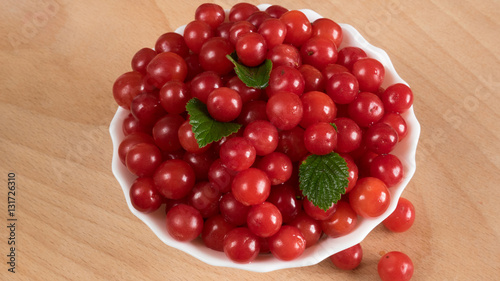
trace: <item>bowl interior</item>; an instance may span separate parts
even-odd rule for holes
[[[370,219],[360,218],[358,225],[354,231],[347,235],[337,238],[331,238],[324,235],[317,244],[310,247],[296,260],[285,262],[274,258],[271,254],[261,255],[254,261],[248,264],[238,264],[229,260],[224,253],[215,251],[205,247],[199,238],[189,243],[179,242],[171,238],[165,229],[165,213],[163,207],[153,213],[145,214],[138,211],[132,206],[129,194],[130,187],[135,178],[121,162],[118,156],[118,146],[124,137],[121,126],[129,111],[119,107],[109,127],[113,145],[112,171],[122,188],[130,211],[147,225],[165,244],[183,251],[204,262],[211,265],[237,268],[257,272],[267,272],[279,269],[307,266],[316,264],[333,254],[359,243],[379,224],[393,212],[396,207],[398,199],[415,172],[415,154],[420,131],[420,126],[416,118],[412,107],[402,115],[407,123],[408,127],[408,135],[396,147],[392,153],[400,158],[404,167],[404,178],[399,184],[390,188],[391,202],[386,212],[379,217]],[[407,83],[400,78],[386,52],[368,43],[356,29],[347,24],[340,24],[343,31],[343,42],[339,47],[353,46],[362,48],[368,56],[377,59],[384,65],[386,72],[383,88],[395,83]],[[323,17],[317,13],[308,9],[302,10],[311,22]],[[257,6],[264,11],[270,5],[264,4]],[[176,32],[182,34],[185,26],[181,26]]]

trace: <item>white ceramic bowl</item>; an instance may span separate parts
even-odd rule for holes
[[[118,155],[118,147],[124,136],[122,130],[122,122],[130,112],[122,108],[118,109],[110,125],[110,132],[113,144],[112,172],[122,187],[125,198],[131,212],[141,220],[167,245],[181,250],[206,263],[211,265],[237,268],[257,272],[267,272],[280,269],[307,266],[313,265],[338,252],[359,243],[379,224],[393,212],[404,189],[414,174],[416,168],[415,155],[420,132],[420,126],[414,114],[413,107],[402,115],[408,124],[408,134],[397,146],[392,153],[400,158],[404,167],[404,177],[400,184],[390,188],[391,202],[386,212],[380,216],[372,219],[360,218],[356,229],[349,234],[339,238],[331,238],[324,235],[317,244],[307,248],[299,258],[292,261],[281,261],[275,258],[271,254],[261,255],[254,261],[248,264],[238,264],[229,260],[223,252],[218,252],[205,247],[200,238],[188,243],[177,241],[170,237],[165,226],[165,213],[163,208],[151,214],[145,214],[138,211],[131,204],[129,193],[130,187],[135,178],[120,161]],[[343,43],[338,47],[353,46],[362,48],[368,56],[376,59],[384,65],[386,73],[382,88],[395,83],[407,83],[400,78],[386,52],[368,43],[356,29],[347,24],[340,24],[343,30]],[[318,13],[305,8],[303,11],[311,22],[322,17]],[[270,5],[264,4],[257,6],[264,11]],[[183,35],[184,25],[175,31]],[[164,251],[169,251],[167,246]]]

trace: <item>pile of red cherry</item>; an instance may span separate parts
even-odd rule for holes
[[[233,262],[250,263],[260,253],[271,253],[280,260],[291,260],[300,256],[305,248],[315,244],[323,234],[338,238],[356,229],[358,217],[377,217],[387,210],[390,200],[389,188],[399,183],[403,176],[403,164],[391,151],[407,135],[407,125],[401,115],[413,105],[413,93],[405,84],[394,84],[385,89],[381,88],[385,73],[384,66],[357,47],[336,48],[342,43],[342,28],[331,19],[321,18],[311,23],[302,12],[273,5],[262,11],[250,3],[237,3],[227,13],[219,5],[206,3],[197,8],[194,20],[186,26],[183,35],[171,32],[161,35],[153,48],[142,48],[132,57],[132,70],[118,77],[113,87],[113,94],[117,104],[131,112],[123,123],[124,138],[119,147],[119,159],[137,178],[129,189],[133,206],[143,213],[153,212],[165,205],[167,231],[175,240],[190,241],[200,237],[208,248],[224,252]],[[333,152],[339,153],[346,162],[349,172],[348,185],[342,199],[325,211],[317,207],[301,194],[298,178],[298,167],[309,154],[325,155]],[[221,122],[235,122],[243,125],[238,132],[203,147],[198,146],[185,106],[191,98],[196,98],[205,104],[211,118]],[[236,53],[238,62],[249,67],[259,67],[267,58],[273,62],[267,87],[262,89],[249,87],[234,73],[234,64],[225,56]],[[407,256],[399,252],[391,252],[381,258],[378,271],[383,280],[408,280],[413,273],[413,265]],[[395,232],[405,231],[414,223],[414,207],[408,200],[401,198],[395,211],[383,224]],[[359,265],[362,255],[361,246],[357,245],[332,256],[331,261],[341,269],[353,269]]]

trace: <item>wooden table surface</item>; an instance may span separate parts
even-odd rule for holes
[[[141,47],[153,47],[158,36],[190,21],[200,1],[95,1],[46,0],[22,1],[6,0],[0,12],[0,175],[1,181],[0,280],[330,280],[378,280],[376,264],[382,253],[394,250],[403,251],[411,257],[415,266],[414,280],[500,280],[500,187],[500,126],[498,94],[500,90],[500,1],[402,1],[280,1],[281,5],[291,9],[310,8],[335,21],[353,25],[373,44],[387,51],[402,78],[410,84],[415,94],[414,109],[423,128],[417,154],[417,171],[403,195],[415,204],[418,219],[406,233],[394,234],[379,226],[363,241],[364,259],[359,268],[351,272],[336,270],[328,259],[314,266],[273,272],[264,274],[207,265],[182,252],[166,246],[128,209],[121,189],[111,172],[112,146],[108,128],[117,107],[111,93],[113,82],[120,74],[129,70],[131,56]],[[10,248],[9,241],[8,180],[10,172],[15,173],[16,194],[15,217],[16,274],[8,272]],[[236,2],[215,1],[226,9]]]

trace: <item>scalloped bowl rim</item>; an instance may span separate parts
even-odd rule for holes
[[[120,161],[118,154],[118,146],[124,137],[121,126],[129,111],[119,107],[111,122],[109,129],[113,145],[112,171],[122,188],[130,211],[150,228],[162,242],[184,252],[210,265],[235,268],[257,272],[267,272],[280,269],[300,267],[314,265],[334,254],[361,242],[371,231],[393,212],[396,207],[398,199],[414,174],[416,169],[415,157],[417,145],[420,133],[420,125],[416,118],[412,107],[402,115],[408,126],[408,135],[396,147],[392,153],[398,156],[404,165],[404,178],[399,184],[390,188],[391,202],[385,213],[378,217],[369,219],[359,217],[359,223],[355,230],[349,234],[338,238],[325,237],[325,234],[318,243],[306,249],[300,257],[291,261],[281,261],[269,254],[261,255],[253,262],[246,264],[240,264],[230,261],[223,252],[214,251],[204,246],[200,238],[188,243],[176,241],[170,237],[166,230],[164,222],[164,207],[150,214],[145,214],[136,210],[131,203],[129,194],[130,186],[135,178]],[[338,49],[348,46],[356,46],[362,48],[368,56],[377,59],[384,65],[386,72],[383,87],[396,83],[403,83],[408,85],[397,73],[387,53],[381,49],[372,45],[351,25],[339,23],[343,30],[343,42]],[[309,9],[301,9],[311,22],[323,16]],[[270,4],[262,4],[258,6],[260,10],[265,10]],[[178,28],[175,32],[183,34],[185,25]]]

